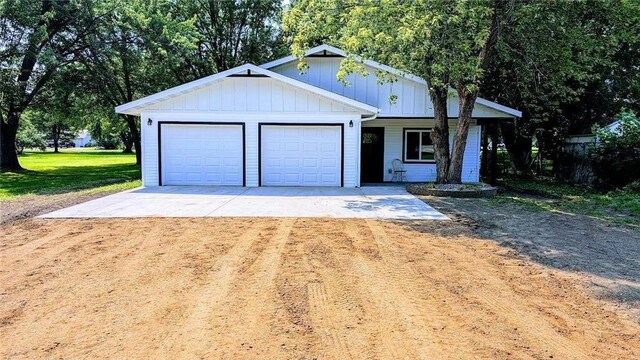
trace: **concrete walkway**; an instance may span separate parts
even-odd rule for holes
[[[343,218],[400,219],[421,219],[444,220],[448,218],[407,192],[402,186],[377,186],[354,188],[262,187],[253,188],[233,187],[201,187],[168,186],[164,187],[142,188],[127,191],[108,196],[43,215],[42,218],[121,218],[144,217],[320,217]]]

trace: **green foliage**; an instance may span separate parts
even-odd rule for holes
[[[350,54],[357,54],[419,76],[427,80],[431,88],[443,88],[460,83],[467,84],[469,92],[477,89],[479,76],[483,73],[480,53],[487,40],[494,10],[492,1],[412,1],[402,2],[391,0],[344,1],[338,0],[302,0],[295,3],[292,9],[285,14],[283,28],[290,34],[293,53],[301,57],[307,48],[325,42],[337,45]],[[358,57],[352,56],[343,62],[336,77],[344,80],[349,73],[364,74],[365,70]],[[301,62],[301,70],[306,66]]]
[[[47,143],[45,135],[37,129],[34,125],[32,121],[29,117],[23,117],[18,129],[16,140],[16,147],[19,154],[23,153],[24,149],[39,149],[42,151],[46,150]]]
[[[596,174],[602,185],[623,186],[632,182],[640,180],[640,121],[633,112],[625,111],[619,117],[619,127],[613,129],[606,127],[601,128],[596,126],[594,130],[598,138],[598,143],[592,150],[591,154]]]
[[[562,0],[518,1],[510,21],[504,24],[505,29],[498,41],[496,56],[491,63],[484,80],[486,85],[481,92],[483,97],[523,110],[523,118],[515,120],[515,128],[509,124],[502,125],[506,145],[515,161],[520,157],[526,158],[531,149],[531,137],[536,137],[543,156],[552,159],[557,155],[567,135],[586,133],[594,123],[603,123],[619,112],[622,106],[636,106],[640,88],[640,3],[636,1],[624,1],[577,0],[569,2]],[[527,171],[531,158],[513,163],[522,171]]]
[[[198,78],[222,71],[247,63],[259,64],[284,55],[288,51],[281,35],[280,24],[282,9],[282,0],[237,1],[233,0],[203,0],[197,1],[184,0],[176,2],[176,17],[192,20],[195,41],[190,43],[193,47],[187,56],[176,61],[181,68],[184,75]]]
[[[283,29],[289,34],[293,53],[302,59],[306,49],[319,43],[325,42],[339,46],[349,54],[348,58],[342,61],[336,76],[343,83],[348,84],[347,77],[351,74],[369,75],[362,59],[370,59],[416,75],[426,80],[429,88],[429,94],[434,104],[435,122],[432,138],[436,150],[435,155],[438,182],[460,183],[461,178],[464,150],[470,118],[488,61],[491,57],[502,19],[507,17],[514,1],[504,0],[462,0],[440,1],[418,0],[412,1],[376,0],[300,0],[284,16]],[[455,87],[460,100],[458,122],[453,139],[453,146],[449,146],[449,133],[447,102],[451,87]],[[376,72],[378,81],[394,82],[396,76],[382,72]],[[299,70],[304,71],[307,65],[301,60]],[[391,94],[390,101],[395,102],[399,94]]]
[[[523,206],[532,211],[546,211],[579,214],[594,217],[608,222],[640,225],[640,193],[633,183],[622,189],[605,192],[583,186],[564,184],[551,179],[536,178],[538,179],[506,179],[499,185],[507,190],[489,201],[496,206],[500,206],[505,203],[515,203]]]
[[[135,165],[135,154],[123,154],[118,151],[75,150],[69,149],[59,153],[47,152],[26,152],[19,158],[27,171],[13,172],[2,172],[0,178],[0,200],[12,199],[18,196],[33,194],[46,194],[59,193],[99,187],[111,184],[129,183],[129,186],[139,186],[140,168]]]
[[[123,123],[119,121],[114,121],[107,118],[103,119],[97,119],[90,130],[90,133],[95,140],[97,145],[105,149],[110,150],[120,148],[122,145],[121,134],[127,132],[127,130]]]

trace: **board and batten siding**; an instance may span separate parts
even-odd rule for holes
[[[384,127],[384,181],[391,181],[392,175],[389,171],[392,167],[392,161],[395,159],[403,160],[403,138],[404,134],[403,129],[408,128],[420,128],[429,129],[434,127],[434,120],[412,120],[397,118],[399,119],[379,119],[363,122],[361,127]],[[479,182],[480,153],[480,132],[481,126],[477,126],[475,121],[469,126],[469,133],[463,161],[462,182]],[[412,182],[435,181],[436,177],[436,167],[435,163],[425,163],[421,164],[405,163],[404,166],[407,171],[407,181]],[[456,123],[455,121],[450,121],[450,142],[452,145]]]
[[[376,77],[376,69],[365,65],[368,75],[350,74],[344,79],[350,83],[346,86],[336,78],[343,57],[306,57],[305,62],[309,65],[304,73],[300,73],[296,61],[280,65],[269,70],[303,82],[359,101],[376,107],[380,109],[379,117],[416,117],[433,118],[434,114],[433,104],[429,96],[426,83],[422,83],[402,77],[397,77],[397,81],[379,84]],[[476,103],[473,112],[473,117],[479,118],[504,117],[504,114],[483,105]],[[448,102],[448,117],[458,117],[458,97],[453,93]],[[397,100],[393,105],[390,101],[391,95],[397,95]]]
[[[258,186],[258,123],[314,124],[318,123],[335,124],[343,124],[344,132],[344,187],[354,187],[358,185],[359,176],[359,158],[358,154],[360,113],[349,106],[307,91],[267,78],[231,77],[210,85],[146,107],[141,114],[141,132],[143,148],[142,180],[144,186],[159,186],[158,151],[158,123],[167,121],[178,122],[204,122],[209,123],[232,122],[245,123],[246,179],[246,186]],[[349,121],[354,121],[354,127],[349,127]],[[152,119],[152,126],[147,125],[148,119]]]
[[[160,102],[148,105],[144,111],[161,111],[178,112],[189,111],[234,112],[305,112],[328,113],[357,111],[348,106],[299,88],[269,78],[259,77],[228,77],[202,88],[191,91]]]

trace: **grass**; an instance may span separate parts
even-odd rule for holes
[[[494,203],[501,204],[510,202],[519,204],[532,211],[543,211],[566,212],[585,215],[601,219],[610,222],[640,226],[640,193],[632,190],[616,190],[605,192],[595,190],[589,187],[559,183],[549,179],[535,179],[531,180],[515,179],[508,179],[501,184],[506,190],[493,199]]]
[[[79,150],[67,149],[58,153],[50,152],[26,152],[19,157],[21,165],[26,170],[18,172],[0,172],[0,200],[8,200],[27,195],[53,194],[83,190],[83,192],[96,192],[132,188],[140,185],[140,169],[135,163],[135,154],[124,154],[120,151],[96,150]]]

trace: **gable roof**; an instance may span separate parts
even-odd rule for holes
[[[425,80],[419,77],[371,60],[364,59],[359,56],[355,56],[356,60],[366,65],[385,72],[414,81],[421,84],[426,85],[427,83]],[[326,44],[324,44],[310,49],[305,52],[305,56],[314,55],[321,53],[329,55],[337,55],[343,57],[348,57],[347,53],[340,49]],[[269,69],[294,61],[298,60],[297,56],[292,55],[260,65],[261,68]]]
[[[384,71],[402,78],[413,81],[422,85],[427,86],[427,82],[422,78],[414,75],[371,60],[366,60],[359,56],[355,56],[356,60],[361,62],[366,65],[378,70]],[[348,56],[346,52],[331,45],[323,44],[309,49],[305,52],[305,56],[316,55],[321,53],[325,55],[337,55],[343,57],[347,57]],[[521,111],[478,97],[476,101],[479,104],[498,111],[517,117],[522,117],[522,112]],[[265,69],[271,69],[278,66],[299,60],[296,56],[291,55],[261,65],[259,66]]]
[[[262,75],[295,87],[303,89],[321,96],[352,107],[361,110],[363,114],[377,114],[380,110],[375,107],[347,97],[314,86],[308,84],[251,64],[246,64],[219,73],[186,83],[128,103],[115,107],[115,113],[134,115],[140,115],[142,109],[146,106],[160,102],[186,93],[203,87],[222,80],[233,75]]]

